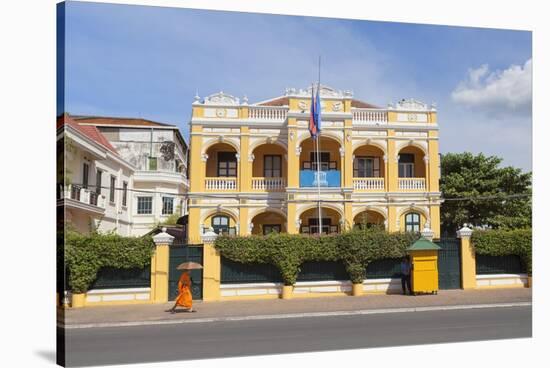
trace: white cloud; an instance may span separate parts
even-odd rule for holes
[[[459,83],[451,96],[453,101],[460,104],[468,107],[485,111],[491,113],[502,113],[513,112],[531,114],[532,92],[532,60],[528,59],[523,66],[519,65],[512,65],[507,69],[502,71],[498,70],[494,71],[490,71],[487,64],[483,65],[476,69],[469,69],[468,74],[468,79]]]

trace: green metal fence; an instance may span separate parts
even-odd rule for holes
[[[150,287],[150,265],[143,268],[122,269],[112,268],[103,268],[99,271],[96,279],[89,289],[131,288],[144,287]]]
[[[393,259],[387,259],[377,260],[370,263],[366,268],[366,279],[396,278],[400,278],[400,268],[401,258],[395,258]]]
[[[278,282],[282,282],[281,276],[277,268],[271,264],[249,263],[242,263],[233,261],[221,256],[221,284],[241,283]]]
[[[297,281],[320,281],[343,280],[349,280],[349,276],[343,264],[339,262],[327,261],[318,261],[316,262],[305,262],[300,267],[300,271],[297,278]]]
[[[525,267],[522,265],[520,257],[515,255],[503,256],[476,255],[476,274],[484,275],[489,274],[499,274],[503,273],[510,274],[526,273]]]

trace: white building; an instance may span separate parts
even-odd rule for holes
[[[80,206],[92,207],[85,215],[71,216],[73,225],[80,231],[87,230],[85,217],[91,217],[100,230],[109,230],[115,228],[122,235],[143,235],[175,213],[179,217],[187,215],[187,203],[186,196],[189,186],[187,178],[187,167],[188,147],[177,126],[164,124],[143,119],[77,116],[65,116],[64,133],[72,143],[78,133],[80,140],[87,140],[88,145],[94,144],[106,152],[102,155],[94,155],[79,144],[75,154],[66,152],[66,174],[70,183],[65,188],[65,205],[76,200],[71,197],[71,193],[80,190],[83,194],[78,201]],[[101,188],[98,193],[96,188],[97,180],[101,180]],[[82,188],[74,187],[81,183]]]

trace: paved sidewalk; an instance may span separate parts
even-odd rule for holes
[[[208,302],[195,301],[194,306],[196,313],[181,312],[173,314],[165,311],[172,306],[172,303],[119,306],[99,306],[64,310],[65,318],[65,325],[71,326],[82,325],[131,322],[178,321],[184,319],[193,319],[255,316],[285,314],[331,312],[403,308],[488,304],[531,302],[532,288],[485,290],[442,290],[436,295],[405,296],[401,295],[366,295],[358,297],[330,297],[263,300]]]

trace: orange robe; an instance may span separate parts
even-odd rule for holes
[[[180,277],[178,283],[178,289],[179,293],[176,299],[176,305],[181,306],[185,308],[192,308],[191,280],[188,272],[183,272]]]

